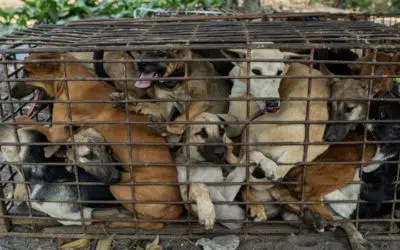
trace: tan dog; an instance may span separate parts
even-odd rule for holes
[[[214,164],[222,164],[226,163],[233,164],[237,163],[237,159],[232,152],[232,145],[228,145],[231,141],[226,135],[226,125],[212,124],[200,124],[196,125],[191,125],[189,134],[186,134],[189,143],[198,143],[201,145],[193,145],[189,146],[189,156],[185,147],[180,148],[175,159],[177,166],[179,182],[191,182],[191,185],[180,185],[181,194],[183,199],[196,202],[196,205],[191,205],[192,211],[199,217],[199,223],[209,229],[213,228],[216,219],[221,220],[234,220],[241,221],[245,219],[245,213],[243,209],[237,205],[219,204],[214,206],[213,201],[223,201],[232,202],[240,189],[240,185],[215,186],[204,184],[214,182],[224,183],[245,181],[241,175],[237,175],[238,171],[233,171],[225,178],[223,174],[223,168]],[[223,118],[214,114],[203,112],[194,119],[195,122],[225,122]],[[232,229],[240,228],[243,223],[222,222],[223,225]],[[185,167],[186,162],[197,165]],[[223,145],[208,145],[211,143],[219,143]]]
[[[271,114],[267,113],[255,119],[255,122],[264,122],[267,124],[250,124],[248,143],[258,143],[279,142],[279,143],[292,142],[303,143],[305,139],[305,132],[306,126],[302,124],[306,119],[307,101],[283,101],[279,113]],[[255,146],[249,146],[249,152],[259,152],[263,157],[252,160],[250,156],[250,162],[254,162],[258,164],[266,157],[273,161],[268,160],[268,166],[265,166],[267,170],[265,174],[265,179],[276,181],[282,179],[293,166],[297,163],[303,161],[304,146],[300,145],[259,145]],[[286,78],[282,81],[279,92],[281,97],[286,98],[303,98],[307,97],[309,80],[307,77],[311,69],[303,64],[293,63],[289,65],[287,76],[305,76],[301,78]],[[309,117],[309,121],[324,121],[328,120],[327,101],[310,101]],[[310,79],[311,90],[310,97],[329,98],[329,87],[326,79],[312,78]],[[325,124],[309,124],[308,138],[310,142],[321,142],[324,134]],[[311,161],[324,152],[329,147],[326,145],[309,145],[307,155],[306,161]],[[269,121],[298,121],[299,124],[268,124]],[[312,76],[322,76],[321,72],[312,69]],[[243,134],[242,142],[247,142],[246,133]],[[241,156],[246,152],[243,146]],[[286,165],[279,165],[281,163]]]
[[[129,121],[147,121],[146,116],[131,114],[128,119],[124,112],[116,110],[111,104],[103,103],[71,103],[70,108],[71,119],[76,125],[80,122],[93,122],[92,127],[99,131],[106,141],[110,143],[142,142],[153,143],[161,143],[165,141],[160,137],[149,134],[145,126],[136,124],[128,125],[122,122]],[[176,169],[172,166],[152,166],[151,163],[157,162],[171,164],[172,160],[167,147],[163,146],[135,145],[131,147],[119,144],[110,146],[119,161],[126,163],[125,168],[126,173],[123,177],[132,173],[128,181],[132,181],[136,183],[145,182],[155,183],[164,182],[177,182]],[[60,101],[65,101],[69,99],[75,101],[85,101],[90,100],[107,101],[110,94],[115,90],[105,82],[93,81],[66,81],[56,80],[44,81],[37,80],[16,84],[12,91],[13,98],[22,98],[36,89],[46,94],[48,98]],[[178,187],[174,186],[150,185],[139,185],[134,187],[113,185],[110,189],[116,198],[122,200],[133,200],[138,202],[181,201]],[[26,74],[28,79],[52,78],[75,77],[93,77],[92,73],[79,63],[33,63],[25,65]],[[125,207],[136,214],[138,219],[176,219],[180,217],[182,210],[182,205],[166,204],[138,204],[132,205],[124,202]],[[41,128],[51,142],[64,142],[70,137],[68,126],[55,124],[50,128]],[[70,122],[69,116],[68,103],[55,103],[53,110],[53,122]],[[52,59],[61,59],[74,60],[74,57],[66,53],[33,53],[28,58],[29,60]],[[155,222],[139,222],[138,227],[145,229],[163,228],[163,223]],[[131,159],[135,162],[144,163],[133,168],[129,166]],[[97,122],[119,122],[119,124],[94,124]],[[65,87],[68,86],[68,93]]]
[[[98,51],[94,52],[75,52],[71,54],[79,60],[103,60],[106,62],[84,63],[85,67],[93,72],[99,77],[106,78],[110,78],[107,82],[111,85],[115,86],[116,90],[123,92],[127,89],[128,93],[133,99],[148,98],[154,95],[153,89],[142,89],[134,87],[135,81],[131,80],[118,80],[118,79],[127,77],[128,78],[133,78],[137,77],[137,67],[135,62],[127,62],[127,60],[134,60],[133,56],[135,52],[123,51]],[[120,60],[125,62],[118,63],[114,62],[107,62],[107,60]]]
[[[249,101],[249,119],[251,120],[264,113],[274,113],[278,111],[280,107],[279,93],[279,89],[282,79],[280,77],[285,75],[289,66],[283,62],[260,62],[256,61],[248,63],[246,62],[233,62],[234,66],[229,75],[232,77],[255,77],[248,80],[250,83],[249,95],[253,98],[273,98],[266,100]],[[292,57],[299,57],[299,55],[294,53],[281,51],[278,49],[251,49],[251,59],[264,60],[268,59],[283,60]],[[245,121],[247,117],[247,101],[230,101],[229,112],[231,116],[235,117],[240,121]],[[247,79],[232,79],[233,85],[229,98],[247,98]],[[232,124],[228,126],[228,136],[232,138],[241,135],[245,124],[240,124],[234,125]],[[223,53],[226,57],[235,60],[228,52],[233,52],[243,59],[246,58],[247,50],[241,49],[234,49]],[[254,78],[265,76],[271,77],[276,75],[279,78]],[[247,67],[249,63],[250,72],[248,72]],[[269,43],[261,43],[264,44],[271,44]]]
[[[128,109],[133,112],[148,115],[152,117],[156,120],[171,120],[175,110],[180,114],[173,121],[185,122],[187,113],[189,120],[193,120],[196,116],[205,111],[213,113],[227,113],[229,102],[225,101],[218,102],[208,101],[194,101],[186,104],[184,100],[185,96],[185,81],[177,80],[159,80],[158,77],[181,77],[185,76],[185,62],[174,61],[170,62],[152,62],[147,61],[138,63],[138,71],[140,80],[135,83],[136,88],[150,91],[152,88],[154,95],[149,97],[156,99],[181,99],[180,101],[162,102],[155,102],[129,103]],[[224,80],[213,80],[209,79],[205,80],[196,79],[187,81],[187,98],[191,99],[208,98],[228,98],[230,91],[230,83]],[[197,61],[195,62],[187,62],[187,77],[210,77],[219,75],[211,63],[203,61]],[[143,51],[136,55],[140,60],[180,59],[184,60],[187,53],[183,50],[169,50],[167,51]],[[169,124],[167,127],[167,132],[178,135],[182,135],[185,129],[185,124]],[[125,93],[114,93],[109,97],[114,101],[118,101],[125,100]],[[192,52],[192,59],[202,59],[201,55]],[[128,93],[128,100],[135,100],[135,98]],[[125,108],[125,104],[122,103],[116,107]],[[117,89],[123,92],[124,89]]]

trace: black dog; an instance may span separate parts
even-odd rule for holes
[[[361,203],[359,209],[359,218],[371,218],[380,216],[391,213],[393,204],[387,201],[394,199],[395,185],[393,182],[397,180],[398,164],[382,163],[367,165],[363,170],[362,179],[364,183],[361,189],[360,199],[369,203]],[[389,141],[400,140],[400,98],[399,101],[375,101],[371,102],[370,118],[376,120],[384,121],[385,120],[399,120],[394,123],[375,123],[366,126],[376,141]],[[394,143],[383,143],[378,145],[378,150],[373,159],[377,161],[399,161],[399,154],[400,144]],[[400,97],[392,92],[380,92],[374,97],[382,98],[396,99]]]
[[[76,185],[56,184],[54,183],[75,182],[76,179],[74,171],[70,172],[65,168],[55,163],[65,163],[65,159],[54,156],[46,157],[45,152],[45,145],[26,145],[28,146],[21,146],[20,154],[13,146],[2,146],[2,152],[6,159],[10,162],[17,159],[25,163],[22,167],[26,181],[30,182],[30,198],[36,202],[31,202],[32,208],[47,214],[51,217],[57,218],[60,223],[66,225],[81,225],[80,221],[81,217],[78,203],[69,203],[72,201],[78,201],[78,189]],[[96,201],[115,200],[107,185],[80,185],[79,190],[81,201]],[[27,143],[49,143],[45,135],[35,129],[27,128],[21,128],[17,130],[20,142]],[[13,131],[13,127],[9,125],[0,125],[0,141],[2,144],[6,143],[16,142]],[[99,182],[97,179],[80,168],[78,168],[77,176],[79,182]],[[82,203],[83,215],[84,219],[92,219],[93,206],[99,205],[92,203]],[[90,224],[89,221],[84,224]],[[68,219],[68,221],[61,220]]]

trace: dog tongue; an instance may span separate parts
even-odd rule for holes
[[[43,91],[39,89],[35,89],[34,92],[34,101],[30,106],[28,110],[27,116],[30,117],[31,117],[33,113],[39,105],[38,101],[42,98],[44,93]]]
[[[135,87],[140,88],[147,88],[151,86],[151,80],[139,80],[135,82]],[[141,72],[139,79],[148,78],[154,78],[156,75],[156,73],[154,72],[147,73],[145,72]]]

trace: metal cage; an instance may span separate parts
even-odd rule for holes
[[[250,180],[250,170],[252,166],[248,156],[253,148],[268,145],[303,146],[303,157],[293,165],[303,165],[303,179],[308,167],[322,162],[307,160],[308,148],[314,145],[352,145],[362,147],[362,159],[352,162],[325,162],[325,164],[344,164],[360,166],[360,174],[365,166],[378,162],[364,159],[366,146],[386,143],[395,144],[399,141],[380,141],[367,139],[367,126],[363,126],[363,140],[347,142],[310,141],[310,126],[336,123],[379,124],[379,122],[368,118],[352,120],[313,120],[309,119],[311,102],[336,101],[335,97],[311,97],[312,81],[316,79],[356,79],[368,82],[370,94],[373,81],[389,79],[396,83],[397,74],[382,74],[374,69],[381,65],[399,67],[399,61],[380,61],[376,59],[379,52],[394,55],[398,53],[399,45],[398,25],[400,18],[396,15],[366,14],[289,13],[285,14],[223,16],[196,16],[148,19],[94,20],[82,20],[63,25],[41,25],[18,31],[0,38],[2,74],[1,85],[1,109],[2,125],[7,124],[15,125],[15,134],[18,126],[40,125],[46,127],[58,125],[65,125],[70,136],[74,134],[74,126],[92,126],[96,124],[124,124],[130,127],[140,124],[149,124],[153,121],[97,121],[89,120],[76,122],[72,120],[71,106],[81,103],[90,109],[90,105],[118,103],[110,100],[89,100],[83,101],[67,100],[35,100],[32,94],[21,100],[10,98],[13,86],[26,82],[60,81],[68,91],[68,81],[92,82],[97,81],[121,81],[126,83],[125,91],[129,90],[128,81],[141,80],[138,76],[128,76],[126,65],[140,62],[183,63],[183,74],[159,79],[167,81],[180,81],[185,83],[185,94],[179,98],[154,99],[144,98],[132,100],[128,98],[121,101],[126,117],[131,115],[127,108],[129,104],[156,102],[160,103],[179,102],[189,105],[198,102],[244,101],[247,119],[238,121],[200,122],[191,121],[187,113],[185,121],[168,121],[167,124],[184,124],[187,134],[193,125],[206,124],[230,125],[247,124],[242,133],[246,135],[244,141],[237,137],[229,145],[241,150],[247,160],[239,164],[220,164],[220,167],[246,168],[246,180],[237,184],[248,194],[250,185],[261,185]],[[98,238],[107,233],[117,233],[117,237],[152,238],[157,234],[171,238],[182,237],[197,238],[207,232],[198,222],[190,206],[179,219],[139,218],[121,208],[118,204],[125,203],[133,204],[166,203],[167,201],[150,202],[136,201],[134,196],[121,201],[82,201],[79,187],[105,185],[100,181],[96,183],[79,181],[50,183],[50,185],[69,185],[78,188],[78,200],[61,202],[79,204],[81,217],[76,221],[83,221],[82,204],[117,204],[118,213],[132,215],[128,218],[115,216],[88,219],[93,225],[61,226],[56,218],[48,216],[35,210],[32,202],[44,202],[31,199],[30,194],[19,207],[12,195],[18,183],[33,184],[28,181],[22,181],[18,170],[10,166],[34,165],[29,162],[8,162],[3,159],[4,163],[1,167],[0,218],[1,235],[32,237],[74,237]],[[179,50],[186,52],[182,59],[169,59],[141,60],[135,57],[115,59],[77,59],[80,64],[106,63],[123,65],[123,73],[116,78],[106,78],[102,76],[76,77],[65,74],[43,79],[27,78],[24,72],[24,65],[40,63],[44,65],[58,63],[64,69],[76,61],[64,58],[58,59],[31,60],[24,58],[32,53],[63,53],[116,52],[157,51]],[[253,97],[250,92],[251,79],[286,79],[307,78],[307,97],[277,97],[281,103],[302,102],[306,104],[305,120],[275,120],[264,122],[250,119],[250,102],[271,100],[271,97]],[[216,69],[218,63],[229,63],[234,61],[245,66],[249,73],[251,63],[299,63],[308,67],[309,75],[268,75],[254,76],[250,75],[232,76],[226,73],[210,76],[190,76],[188,63],[193,62],[211,62]],[[302,221],[286,221],[276,217],[263,222],[256,222],[248,217],[240,221],[244,225],[238,229],[227,229],[217,224],[221,222],[239,222],[218,219],[212,233],[219,234],[236,233],[250,237],[271,234],[289,234],[307,230]],[[311,76],[312,69],[322,64],[341,65],[353,65],[357,61],[321,59],[316,56],[323,49],[344,49],[356,51],[360,57],[372,54],[372,60],[362,62],[362,65],[369,65],[373,68],[368,75],[331,75]],[[222,80],[238,79],[245,83],[247,93],[241,98],[225,99],[209,97],[191,98],[187,82],[191,80]],[[305,126],[304,141],[267,141],[249,142],[250,124],[301,124]],[[398,172],[394,182],[394,197],[383,202],[392,204],[391,212],[385,217],[360,219],[358,215],[348,221],[354,223],[363,234],[363,224],[380,223],[388,226],[382,232],[368,232],[368,238],[389,240],[399,238],[399,233],[392,228],[400,221],[396,213]],[[307,205],[320,203],[329,204],[331,201],[305,200],[305,190],[302,186],[299,201],[263,201],[256,203],[240,198],[227,202],[214,200],[214,204],[237,205],[246,212],[251,204],[292,204],[301,206],[302,216]],[[97,142],[96,145],[112,145],[128,147],[158,147],[162,145],[182,147],[188,151],[189,146],[200,146],[205,144],[190,142],[187,137],[184,141],[164,143],[126,141],[122,142]],[[167,223],[162,230],[144,231],[137,226],[126,228],[111,228],[107,225],[112,221],[151,222]],[[301,55],[291,59],[251,58],[253,49],[291,51]],[[135,175],[135,168],[151,165],[162,167],[175,167],[174,163],[147,162],[119,162],[118,165],[131,166],[131,177]],[[188,186],[190,181],[178,183],[160,182],[156,183],[136,182],[131,180],[125,183],[113,184],[131,187],[159,185],[164,186]],[[68,106],[65,121],[52,122],[54,106],[62,104]],[[27,114],[28,106],[33,103],[51,104],[42,106],[31,114],[32,122],[22,122],[15,117]],[[235,49],[245,50],[245,56],[234,59],[215,56],[218,52]],[[59,168],[72,167],[72,172],[77,178],[79,164],[75,156],[75,162],[51,163]],[[304,182],[279,180],[260,182],[264,184],[295,185]],[[361,99],[341,98],[342,101],[366,102],[369,112],[373,97],[366,97]],[[75,146],[84,145],[73,141],[49,143],[32,143],[40,146],[58,144]],[[359,205],[366,202],[358,198],[354,200],[339,200],[342,204],[357,203],[357,212]],[[205,182],[211,186],[232,186],[236,183]],[[3,143],[2,146],[27,146],[18,141]],[[189,169],[197,164],[188,160],[183,165]],[[192,52],[203,53],[203,58],[192,58]],[[190,201],[174,201],[173,204],[194,204]],[[111,164],[97,164],[100,169]],[[388,123],[399,123],[399,120],[389,120]],[[392,160],[383,163],[399,164]],[[363,182],[359,181],[348,184],[359,184]],[[394,101],[380,98],[381,101]],[[393,92],[397,91],[394,83]]]

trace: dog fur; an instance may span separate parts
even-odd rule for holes
[[[136,114],[130,114],[128,118],[124,112],[115,109],[110,103],[70,103],[72,120],[77,124],[81,122],[93,122],[90,126],[97,130],[107,142],[114,142],[125,143],[130,141],[135,142],[164,143],[163,138],[149,133],[144,125],[134,124],[128,125],[122,123],[127,121],[146,122],[148,117]],[[177,204],[147,204],[139,202],[177,201],[181,200],[178,187],[174,186],[152,185],[138,185],[134,187],[113,185],[110,189],[114,196],[119,200],[135,200],[141,204],[123,203],[124,207],[136,214],[138,219],[178,219],[182,213],[183,207]],[[110,146],[114,154],[119,161],[126,164],[133,162],[143,162],[143,166],[137,166],[133,168],[128,165],[123,166],[128,175],[132,172],[131,179],[121,178],[125,181],[144,182],[177,182],[176,169],[172,166],[154,166],[150,164],[156,162],[171,164],[172,160],[168,148],[163,146],[137,145],[130,146],[121,144],[115,145]],[[53,100],[66,101],[68,97],[64,86],[68,86],[69,100],[78,101],[96,100],[101,101],[107,101],[114,89],[105,82],[95,81],[42,81],[38,80],[22,83],[17,83],[12,91],[13,98],[22,98],[35,89],[39,89],[45,92]],[[25,65],[28,78],[36,79],[45,78],[63,78],[65,73],[68,77],[93,77],[92,73],[81,64],[72,62],[63,64],[59,63],[34,63]],[[62,142],[67,140],[70,136],[67,125],[54,124],[51,128],[41,128],[51,142]],[[68,103],[55,103],[53,110],[53,122],[65,122],[69,121]],[[75,60],[75,58],[67,53],[33,53],[27,58],[31,60],[50,59],[62,59]],[[163,228],[163,223],[157,222],[139,222],[137,227],[145,229]],[[117,122],[117,124],[100,124],[96,122]]]
[[[186,121],[186,114],[188,113],[189,120],[193,120],[196,116],[205,111],[213,113],[227,113],[229,102],[225,101],[221,102],[205,101],[196,101],[189,103],[187,107],[184,101],[186,88],[185,81],[165,80],[158,80],[157,77],[183,77],[185,74],[185,62],[141,62],[137,64],[140,78],[135,84],[136,87],[141,86],[145,89],[153,89],[154,95],[149,97],[156,99],[182,99],[182,101],[161,102],[141,102],[128,103],[128,109],[133,112],[150,116],[157,120],[172,120],[180,122]],[[188,80],[187,83],[188,98],[196,99],[203,98],[228,98],[230,91],[230,83],[224,80],[209,80]],[[219,75],[210,62],[198,61],[196,62],[187,62],[188,77],[206,77]],[[159,59],[180,59],[184,60],[186,57],[186,51],[182,50],[171,50],[169,51],[143,51],[136,55],[138,59],[144,60]],[[167,131],[172,134],[181,135],[185,131],[185,124],[168,124]],[[114,93],[109,97],[114,101],[121,101],[125,100],[125,93]],[[191,52],[191,59],[201,59],[202,57],[198,54]],[[173,120],[174,111],[178,111],[179,115]],[[125,109],[125,104],[121,103],[116,106]],[[134,97],[128,95],[128,100],[135,100]],[[140,83],[146,83],[145,88]],[[153,74],[148,76],[145,74]]]
[[[255,221],[262,221],[268,218],[272,218],[281,213],[283,209],[279,206],[267,203],[263,206],[258,204],[268,201],[293,202],[305,201],[320,202],[320,203],[306,204],[302,220],[309,220],[318,232],[323,232],[327,225],[340,226],[345,230],[354,249],[362,249],[369,244],[352,224],[347,222],[341,223],[336,222],[342,218],[349,219],[356,209],[357,203],[340,203],[341,200],[352,200],[357,201],[360,193],[361,184],[348,184],[354,181],[360,181],[359,174],[359,166],[352,164],[314,164],[306,167],[303,181],[303,166],[293,167],[285,177],[283,181],[290,182],[304,182],[303,186],[299,184],[276,185],[266,190],[262,183],[259,185],[255,184],[250,187],[248,193],[242,195],[254,204],[249,205],[250,214],[255,217]],[[314,160],[316,162],[353,162],[362,160],[362,145],[348,145],[333,145],[326,151]],[[251,176],[250,181],[253,182],[265,183],[266,179],[264,177],[271,160],[265,158],[260,152],[253,152],[252,159],[260,158],[259,163],[250,169]],[[361,141],[363,137],[362,129],[350,134],[346,137],[346,141]],[[301,215],[301,206],[293,203],[288,203],[285,207],[290,212],[294,213],[299,216]],[[370,161],[376,150],[375,146],[369,144],[366,148],[365,161]],[[327,206],[322,201],[334,201]],[[283,218],[288,218],[286,211],[282,215]],[[304,196],[302,200],[302,191],[304,188]]]
[[[392,213],[393,204],[385,202],[386,201],[395,199],[394,195],[396,186],[393,182],[397,180],[398,164],[386,163],[375,163],[363,168],[363,173],[362,178],[364,185],[362,186],[360,198],[369,202],[360,204],[359,213],[359,218],[373,218]],[[400,120],[400,105],[398,101],[372,101],[371,106],[370,119],[383,121],[386,120]],[[400,128],[399,123],[376,123],[367,125],[368,129],[376,141],[398,141],[400,138]],[[395,143],[383,143],[378,145],[378,149],[373,159],[375,161],[395,161],[399,160],[399,144]],[[400,99],[400,98],[395,92],[379,92],[374,98]],[[356,217],[355,213],[353,216]]]
[[[263,98],[278,98],[264,101],[249,101],[249,119],[251,120],[264,112],[276,112],[280,106],[279,96],[280,98],[279,89],[282,79],[283,78],[270,78],[266,79],[250,78],[250,97]],[[287,70],[287,65],[282,62],[250,62],[250,71],[247,75],[247,62],[233,62],[234,66],[229,75],[232,77],[250,77],[273,76],[284,76]],[[251,59],[280,59],[282,60],[292,56],[300,56],[290,52],[283,52],[277,49],[253,49],[251,52]],[[247,107],[246,101],[230,101],[229,114],[241,121],[246,121]],[[229,98],[247,98],[247,83],[246,79],[232,79],[233,85]],[[228,126],[228,136],[232,138],[241,135],[245,124],[232,125],[232,124]],[[234,49],[224,52],[227,58],[234,60],[235,58],[228,52],[233,52],[241,58],[246,58],[247,50]]]
[[[228,204],[213,205],[212,201],[233,201],[238,192],[240,185],[216,186],[208,185],[203,183],[216,182],[226,182],[224,183],[243,181],[242,175],[236,175],[237,171],[233,171],[225,178],[223,174],[223,169],[215,164],[222,164],[226,162],[232,164],[237,163],[237,159],[232,152],[232,145],[226,145],[233,142],[226,136],[226,125],[210,124],[190,125],[190,133],[186,134],[189,143],[200,143],[205,145],[193,145],[189,146],[189,158],[185,147],[180,148],[175,159],[177,166],[179,182],[192,182],[188,185],[181,185],[180,187],[182,198],[186,201],[193,201],[197,204],[191,206],[192,210],[196,213],[199,219],[199,223],[209,229],[213,228],[216,219],[221,220],[245,220],[245,211],[237,205],[226,205]],[[197,116],[194,121],[199,122],[224,122],[225,120],[217,115],[205,112]],[[231,229],[241,228],[242,223],[224,222],[220,223]],[[191,164],[199,164],[195,167],[190,167],[183,166],[188,162]],[[207,143],[220,143],[223,145],[207,145]],[[188,168],[191,168],[189,173]]]
[[[350,78],[346,79],[331,78],[329,80],[331,87],[331,97],[336,99],[351,98],[360,99],[373,96],[380,91],[391,91],[393,87],[393,78],[378,78],[372,80],[372,88],[369,92],[368,90],[371,80],[367,79],[362,79],[358,80]],[[363,101],[343,100],[330,101],[330,108],[331,120],[348,121],[353,121],[366,119],[367,115],[367,102]],[[356,123],[343,123],[337,124],[333,123],[328,125],[324,136],[324,140],[329,141],[340,141],[353,129]],[[373,53],[357,60],[361,63],[349,64],[349,68],[354,72],[362,76],[367,76],[372,74],[372,64],[362,64],[362,62],[371,62],[373,58]],[[400,68],[398,65],[388,65],[383,64],[379,65],[375,65],[374,74],[375,76],[396,75]],[[391,56],[381,52],[376,53],[376,62],[399,62],[399,56]],[[333,75],[325,69],[324,73],[328,75]]]
[[[242,137],[242,142],[256,143],[271,142],[298,142],[303,143],[305,138],[305,132],[306,126],[303,124],[269,124],[268,121],[299,121],[299,123],[306,119],[307,101],[284,101],[281,105],[280,112],[276,114],[271,114],[267,113],[255,119],[256,122],[264,122],[268,124],[251,124],[249,126],[249,137],[247,141],[245,132]],[[249,147],[250,152],[256,151],[262,153],[265,158],[270,158],[268,170],[265,174],[266,179],[276,181],[282,179],[291,168],[295,166],[297,162],[303,161],[303,156],[304,146],[290,145],[258,145]],[[310,72],[310,68],[302,64],[291,63],[285,76],[305,76],[302,78],[286,78],[282,81],[279,92],[281,97],[286,98],[307,97],[309,80],[307,77]],[[328,120],[327,101],[310,101],[309,110],[309,121],[324,121]],[[329,98],[329,88],[325,79],[313,78],[311,81],[311,90],[310,97]],[[309,132],[309,142],[321,142],[325,128],[325,124],[312,124],[308,126]],[[328,147],[328,145],[308,145],[307,161],[311,161],[324,152]],[[312,70],[312,76],[321,76],[320,72],[316,70]],[[241,158],[246,150],[243,146],[241,153]],[[286,165],[279,165],[281,163]]]
[[[93,204],[83,204],[82,212],[83,218],[81,218],[79,203],[64,203],[78,200],[77,186],[71,185],[52,185],[52,183],[69,182],[76,182],[75,173],[68,171],[65,167],[57,165],[46,165],[53,163],[63,163],[65,158],[60,158],[53,155],[45,155],[47,145],[21,145],[19,152],[17,146],[2,146],[1,150],[8,162],[16,161],[26,163],[18,170],[22,170],[24,176],[24,180],[30,182],[30,195],[28,196],[25,190],[27,190],[25,184],[18,184],[14,198],[18,200],[25,200],[29,198],[36,201],[29,202],[33,209],[40,211],[56,219],[63,225],[82,225],[80,219],[91,220],[94,209]],[[115,200],[108,187],[99,185],[91,186],[83,185],[79,187],[80,197],[82,201],[100,201]],[[19,128],[17,131],[20,143],[49,143],[45,135],[39,131],[33,128]],[[0,129],[0,139],[1,143],[16,143],[17,139],[14,135],[14,126],[3,124]],[[77,171],[79,182],[98,182],[100,181],[80,168]],[[90,225],[91,221],[85,221],[85,224]]]

